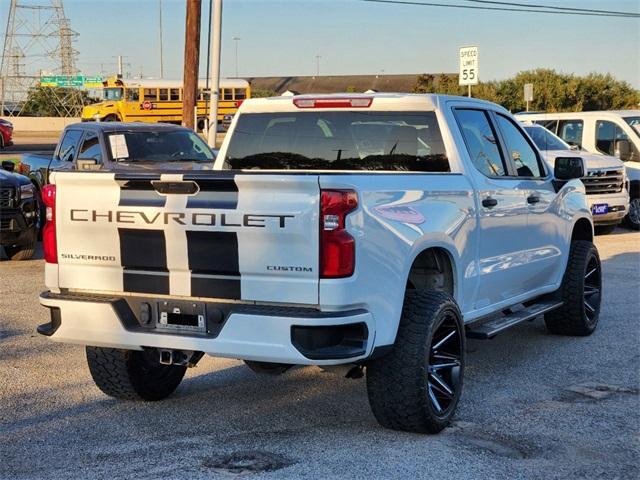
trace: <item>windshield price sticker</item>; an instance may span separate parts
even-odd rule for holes
[[[110,144],[113,160],[121,159],[125,159],[129,158],[129,154],[125,136],[122,134],[109,135]]]
[[[479,82],[478,78],[479,76],[479,65],[478,46],[467,46],[465,47],[461,47],[459,51],[459,85],[477,85]]]

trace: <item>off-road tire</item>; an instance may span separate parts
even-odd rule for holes
[[[35,225],[31,230],[29,243],[24,245],[10,246],[12,247],[6,246],[5,251],[8,258],[15,261],[27,260],[33,257],[35,251],[37,239],[37,233]]]
[[[625,216],[624,220],[624,224],[629,228],[633,230],[640,230],[640,197],[634,197],[636,198],[631,198],[629,208],[629,213]]]
[[[562,307],[548,313],[544,317],[547,329],[552,333],[561,335],[588,336],[596,329],[599,317],[602,292],[602,276],[600,260],[597,249],[591,241],[572,241],[567,265],[559,292],[564,303]],[[593,312],[587,309],[586,304],[587,300]],[[595,287],[588,284],[588,282],[595,282]],[[591,293],[594,288],[598,289],[597,293]],[[589,273],[595,266],[596,272]],[[591,278],[592,274],[598,276]]]
[[[437,433],[446,427],[452,418],[461,395],[464,369],[464,354],[465,342],[464,327],[459,309],[452,297],[445,292],[409,290],[405,297],[402,314],[395,342],[392,349],[387,355],[371,361],[366,367],[367,387],[370,406],[375,417],[382,426],[393,429],[421,433]],[[446,409],[438,414],[430,398],[430,360],[433,349],[434,333],[440,333],[440,327],[453,322],[458,333],[452,339],[459,348],[459,364],[456,371],[457,380],[455,394]]]
[[[187,367],[183,366],[160,364],[158,353],[154,350],[137,351],[87,346],[86,351],[87,361],[92,378],[100,390],[107,395],[118,399],[155,401],[164,399],[174,392],[184,376]]]

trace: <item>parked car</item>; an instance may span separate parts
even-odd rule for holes
[[[13,145],[13,124],[7,120],[0,118],[0,149]]]
[[[577,150],[540,125],[529,122],[524,122],[523,127],[539,149],[548,165],[553,170],[556,158],[563,157],[581,157],[585,162],[586,170],[586,176],[581,179],[585,187],[587,196],[593,217],[595,227],[603,233],[608,233],[621,223],[628,211],[629,201],[628,186],[623,162],[613,156],[594,154]]]
[[[52,340],[85,345],[90,373],[102,392],[120,399],[161,400],[178,388],[187,367],[194,366],[204,354],[242,359],[257,372],[282,373],[295,364],[343,370],[352,379],[366,372],[369,401],[375,417],[384,427],[419,432],[440,432],[452,418],[461,395],[465,366],[465,337],[489,339],[512,326],[543,314],[550,333],[584,336],[596,330],[601,302],[601,265],[593,239],[592,219],[583,183],[584,162],[575,156],[557,159],[552,173],[534,144],[515,119],[499,105],[464,97],[398,94],[342,95],[259,98],[243,102],[222,145],[213,171],[174,172],[168,176],[162,167],[144,172],[54,171],[44,196],[50,220],[43,235],[47,291],[39,299],[50,311],[50,321],[37,329]]]
[[[565,142],[594,154],[615,156],[624,162],[629,183],[630,205],[625,221],[630,228],[640,231],[640,110],[622,110],[618,111],[604,111],[557,113],[531,114],[517,115],[518,119],[540,124],[562,138]]]
[[[140,170],[160,168],[167,170],[187,170],[212,169],[215,154],[201,138],[193,130],[179,126],[164,124],[105,122],[84,122],[70,125],[63,131],[53,155],[31,154],[23,154],[19,169],[20,173],[29,176],[40,191],[48,181],[48,172],[55,170],[122,170],[133,169]]]
[[[33,184],[26,177],[13,172],[14,162],[4,160],[0,172],[0,246],[4,247],[6,255],[12,260],[25,260],[32,257],[35,250],[37,238],[39,209],[37,195]]]

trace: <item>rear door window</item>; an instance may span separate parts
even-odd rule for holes
[[[81,159],[91,159],[96,160],[97,163],[102,163],[102,154],[98,136],[95,132],[88,132],[85,136],[79,151],[78,158]]]
[[[557,135],[569,144],[580,148],[582,147],[583,127],[583,120],[558,120]]]
[[[472,109],[455,109],[455,115],[464,139],[470,158],[477,170],[489,177],[499,177],[507,175],[507,171],[498,145],[497,136],[493,129],[488,117],[488,113],[482,110]]]
[[[239,116],[225,159],[225,169],[306,169],[446,172],[450,169],[438,123],[434,112],[382,112],[345,110],[341,111],[319,111],[243,114]]]

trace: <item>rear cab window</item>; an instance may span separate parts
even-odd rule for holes
[[[365,111],[344,110],[340,111],[316,111],[269,113],[246,113],[239,116],[227,150],[223,168],[228,169],[343,170],[394,171],[419,172],[450,172],[450,167],[435,112]]]

